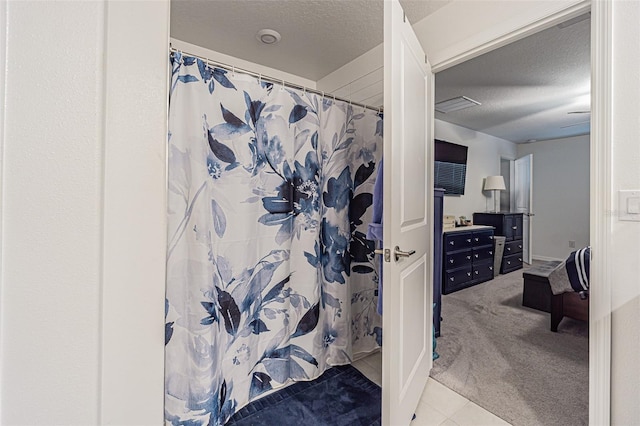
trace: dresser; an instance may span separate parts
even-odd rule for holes
[[[447,294],[493,279],[494,231],[492,226],[478,226],[474,225],[447,231],[443,235],[443,262],[442,293]]]
[[[523,213],[518,213],[501,212],[497,213],[474,213],[473,218],[473,223],[477,225],[489,225],[495,227],[495,236],[505,236],[505,243],[500,273],[505,274],[522,268],[523,230]]]
[[[443,198],[445,190],[436,188],[434,191],[434,261],[433,266],[434,280],[433,291],[434,289],[433,300],[434,305],[433,316],[434,331],[436,337],[440,337],[441,309],[442,275],[442,268],[443,216]]]

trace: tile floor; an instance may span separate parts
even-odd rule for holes
[[[416,418],[411,422],[411,426],[506,426],[510,424],[429,377],[416,412]],[[381,386],[382,378],[382,352],[377,352],[353,363],[354,367],[372,381]]]

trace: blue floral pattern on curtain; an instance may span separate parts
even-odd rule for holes
[[[364,237],[370,217],[375,170],[382,153],[382,115],[314,94],[264,82],[251,76],[210,67],[199,59],[176,53],[172,54],[169,123],[167,291],[165,338],[166,367],[165,380],[165,417],[167,424],[223,424],[234,412],[263,393],[295,381],[312,380],[331,366],[350,363],[357,354],[371,351],[381,345],[381,319],[376,311],[377,270],[373,242]]]

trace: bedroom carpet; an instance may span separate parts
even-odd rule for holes
[[[327,426],[379,426],[381,419],[381,388],[367,378],[355,368],[349,365],[330,368],[316,380],[296,383],[251,403],[237,412],[226,424],[239,426],[260,425],[298,426],[302,425]]]
[[[434,379],[515,426],[552,425],[588,425],[588,324],[567,318],[563,319],[556,333],[550,331],[550,314],[522,306],[522,269],[506,275],[500,275],[492,280],[442,297],[442,334],[437,340],[437,348],[440,358],[435,360],[431,375]]]

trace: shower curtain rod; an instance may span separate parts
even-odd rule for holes
[[[280,84],[284,87],[287,87],[321,95],[325,98],[329,99],[338,100],[349,104],[353,106],[357,106],[382,113],[384,108],[380,107],[376,107],[356,102],[343,98],[315,89],[310,88],[297,84],[285,81],[284,79],[279,79],[244,69],[206,58],[202,56],[190,53],[183,50],[174,48],[170,45],[169,50],[173,53],[178,53],[193,57],[202,60],[207,64],[233,72],[237,72],[257,77],[261,80],[270,82],[276,84]]]

